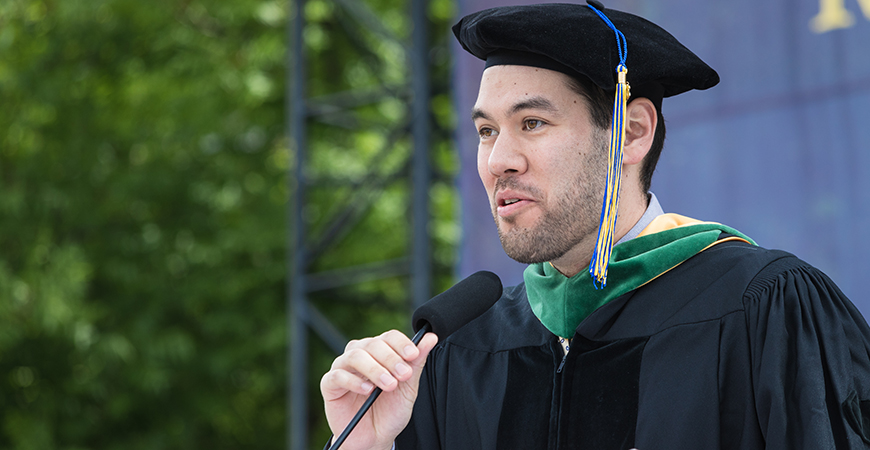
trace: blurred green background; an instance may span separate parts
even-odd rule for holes
[[[286,315],[289,173],[294,159],[286,134],[287,30],[292,1],[246,0],[0,0],[0,449],[278,449],[286,447]],[[341,213],[341,206],[359,200],[358,180],[375,170],[402,175],[412,147],[406,129],[410,100],[407,91],[397,88],[394,94],[310,124],[311,191],[304,217],[313,235]],[[309,0],[305,7],[310,96],[408,83],[408,63],[402,50],[364,29],[354,34],[350,15],[331,1]],[[455,123],[449,90],[448,26],[454,15],[453,0],[433,0],[429,6],[431,56],[434,183],[431,189],[434,294],[451,284],[458,234],[453,178],[458,166],[450,138]],[[313,264],[312,271],[336,270],[367,262],[398,258],[409,251],[409,181],[398,178],[369,195],[352,228],[330,244]],[[405,275],[314,293],[310,301],[330,318],[351,339],[407,326],[410,281]],[[311,448],[320,448],[328,433],[321,416],[317,383],[335,355],[314,338],[311,350]],[[410,36],[407,2],[368,0],[364,2],[400,40]]]

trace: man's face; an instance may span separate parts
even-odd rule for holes
[[[504,65],[490,67],[484,72],[473,116],[480,138],[478,153],[478,171],[488,195],[503,247],[511,258],[524,263],[536,263],[556,260],[580,244],[591,249],[596,238],[605,182],[609,141],[607,131],[592,126],[585,99],[568,87],[568,77],[558,72],[533,67]]]

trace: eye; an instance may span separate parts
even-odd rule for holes
[[[480,129],[479,130],[479,134],[480,138],[489,138],[497,135],[499,133],[498,132],[490,128],[485,127]]]
[[[543,126],[544,124],[545,123],[541,120],[537,119],[528,119],[524,121],[524,125],[526,130],[532,130],[537,129]]]

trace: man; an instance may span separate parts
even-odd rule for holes
[[[859,313],[826,276],[788,253],[762,249],[741,233],[725,226],[664,213],[647,189],[664,140],[661,98],[717,84],[718,75],[665,31],[641,18],[596,5],[541,5],[490,9],[465,17],[453,29],[464,48],[487,62],[472,117],[480,136],[478,170],[489,197],[503,247],[510,257],[529,264],[522,285],[507,289],[495,306],[441,343],[429,333],[417,348],[397,330],[349,344],[320,383],[330,426],[337,435],[376,385],[385,391],[342,447],[346,449],[587,449],[655,449],[870,448],[870,330]]]

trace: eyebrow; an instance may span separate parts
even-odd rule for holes
[[[490,116],[482,110],[478,108],[473,108],[471,117],[472,121],[476,121],[477,119],[482,118],[486,120],[491,120]]]
[[[517,103],[512,106],[509,111],[509,115],[512,115],[523,110],[532,109],[536,109],[543,110],[554,113],[558,111],[555,105],[547,99],[539,96],[536,96]],[[485,112],[478,108],[474,108],[471,115],[472,121],[482,118],[487,120],[491,120],[490,116]]]

